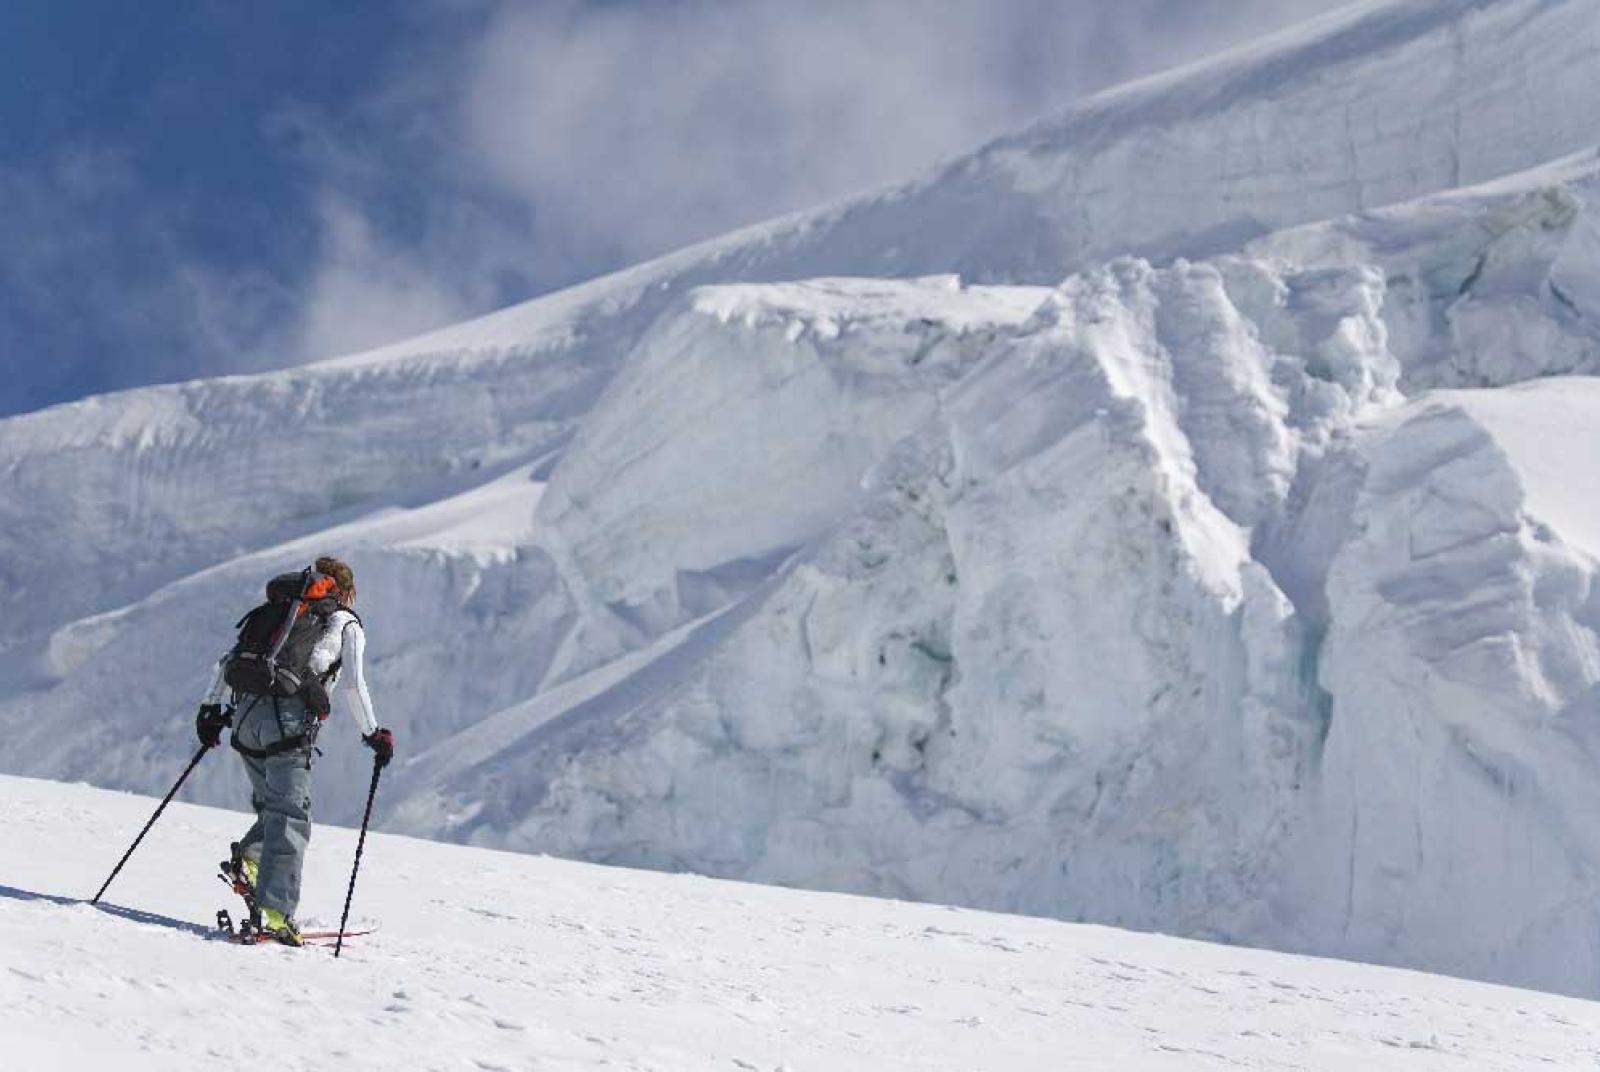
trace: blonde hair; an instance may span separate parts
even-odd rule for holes
[[[331,556],[321,556],[315,561],[314,567],[317,572],[332,578],[340,590],[341,602],[347,605],[355,603],[356,589],[353,571],[343,561]]]

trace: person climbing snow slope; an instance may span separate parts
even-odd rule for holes
[[[334,557],[321,557],[307,570],[275,577],[267,586],[267,601],[240,620],[238,644],[219,660],[216,676],[195,720],[200,743],[215,747],[224,728],[232,726],[231,745],[239,754],[250,781],[255,820],[220,866],[250,908],[248,929],[290,945],[302,944],[296,918],[305,855],[311,832],[311,773],[317,736],[331,708],[329,692],[341,692],[380,768],[393,757],[393,734],[377,724],[364,673],[365,629],[353,608],[357,591],[351,567]]]

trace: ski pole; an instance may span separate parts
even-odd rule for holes
[[[376,792],[383,767],[383,763],[375,755],[372,777],[359,836],[347,894],[335,944],[334,957],[338,959],[342,946],[342,941],[348,920],[352,899]]]
[[[90,903],[97,904],[100,899],[168,805],[211,746],[203,744],[199,749],[162,801],[137,837],[118,863]]]

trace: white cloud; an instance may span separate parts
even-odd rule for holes
[[[759,3],[715,8],[695,4],[660,8],[507,8],[487,35],[462,105],[468,144],[494,180],[540,207],[542,237],[564,238],[580,248],[588,234],[602,239],[609,255],[638,256],[920,168],[942,153],[953,153],[1003,120],[1007,102],[999,79],[982,75],[994,59],[968,4],[938,20],[904,19],[894,5],[866,2],[851,7]]]
[[[323,179],[317,202],[320,254],[305,276],[294,348],[309,359],[380,345],[772,216],[913,175],[1097,88],[1205,54],[1334,6],[1338,0],[809,0],[602,2],[590,0],[440,4],[438,16],[458,26],[462,10],[481,13],[481,30],[448,48],[412,49],[352,117],[288,113],[278,119]]]
[[[330,356],[357,351],[382,341],[414,335],[465,316],[473,311],[414,251],[401,248],[375,231],[370,221],[353,204],[331,193],[323,197],[318,213],[322,250],[307,285],[299,330],[298,348],[307,355]]]
[[[259,266],[223,268],[194,254],[179,238],[183,193],[149,186],[134,156],[108,147],[67,149],[40,168],[0,170],[0,359],[11,375],[11,407],[90,390],[295,363],[381,345],[770,216],[913,175],[1100,86],[1186,60],[1332,6],[1335,0],[701,0],[452,0],[435,0],[434,19],[450,33],[419,33],[393,60],[389,77],[353,106],[334,111],[290,108],[268,119],[266,133],[314,179],[303,212],[282,222],[314,235],[311,262],[294,265],[265,233]]]
[[[490,185],[534,205],[541,277],[585,275],[776,214],[909,176],[1099,87],[1187,60],[1335,6],[1337,0],[818,0],[803,4],[765,0],[733,4],[694,0],[646,5],[571,2],[500,5],[466,64],[460,96],[462,147]]]

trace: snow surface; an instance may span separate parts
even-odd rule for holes
[[[335,551],[357,569],[378,714],[400,737],[379,827],[503,848],[1084,920],[1428,968],[1591,995],[1600,993],[1599,549],[1600,199],[1600,115],[1590,101],[1600,39],[1592,0],[1438,0],[1361,4],[1242,53],[1102,96],[909,185],[751,230],[413,342],[288,372],[123,392],[0,422],[0,766],[146,792],[165,783],[192,742],[191,710],[234,623],[272,573]],[[325,735],[316,788],[318,818],[358,818],[367,756],[341,725]],[[196,773],[194,800],[238,804],[235,772],[215,763]]]
[[[1384,968],[1275,954],[1043,920],[607,868],[377,835],[367,842],[353,915],[379,931],[350,941],[337,961],[326,948],[240,947],[211,939],[205,927],[231,896],[209,871],[241,823],[238,814],[174,803],[97,909],[84,901],[156,803],[149,798],[15,778],[0,778],[0,857],[8,863],[0,894],[0,1031],[9,1067],[37,1070],[100,1067],[155,1072],[264,1064],[283,1069],[876,1069],[1327,1069],[1588,1068],[1600,1057],[1600,1007],[1589,1002]],[[353,852],[354,831],[319,828],[307,865],[307,904],[336,924]]]

